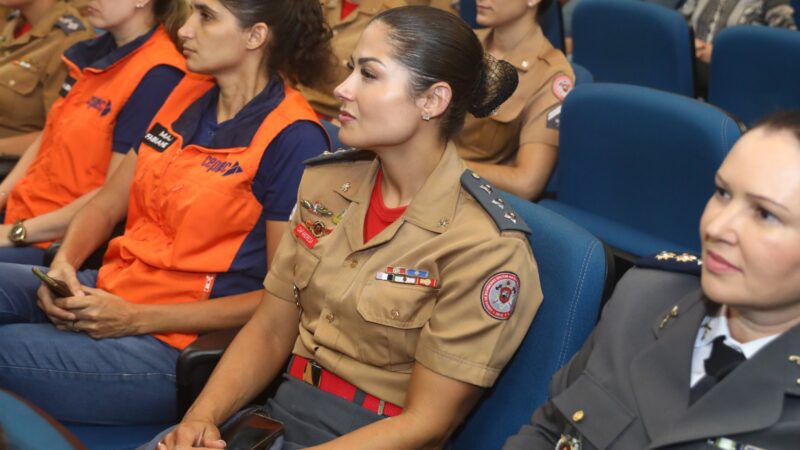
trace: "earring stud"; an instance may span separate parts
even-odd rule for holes
[[[430,114],[426,111],[422,113],[422,120],[427,121],[429,121],[431,118]]]

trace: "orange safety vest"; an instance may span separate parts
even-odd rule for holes
[[[182,136],[176,126],[188,108],[210,89],[199,84],[195,88],[184,79],[156,116],[139,147],[137,167],[129,199],[128,216],[124,235],[111,241],[97,280],[98,287],[136,304],[161,304],[195,302],[209,299],[217,274],[228,272],[236,255],[248,235],[258,224],[263,207],[252,191],[251,186],[257,173],[264,153],[272,140],[288,126],[297,121],[306,120],[319,124],[315,114],[303,96],[284,84],[284,99],[270,112],[259,126],[247,147],[212,149],[183,143],[192,136]],[[164,333],[153,336],[176,348],[183,349],[196,338],[196,334]]]
[[[88,67],[81,70],[76,63],[67,58],[63,58],[69,69],[69,77],[62,92],[64,96],[57,100],[49,111],[38,154],[25,175],[9,193],[5,216],[5,224],[39,216],[64,207],[81,196],[101,186],[105,180],[112,153],[112,138],[118,114],[145,75],[153,68],[160,65],[170,65],[186,73],[185,60],[160,25],[145,42],[128,54],[103,69]],[[50,242],[41,242],[33,245],[46,249]]]

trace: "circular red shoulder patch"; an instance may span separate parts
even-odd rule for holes
[[[513,314],[517,301],[520,288],[520,281],[518,276],[511,272],[501,272],[491,276],[484,284],[481,293],[481,302],[484,310],[492,317],[501,320],[507,320]]]
[[[567,95],[571,91],[573,87],[573,83],[571,79],[566,75],[562,75],[564,74],[558,76],[553,80],[552,89],[553,94],[562,102]]]

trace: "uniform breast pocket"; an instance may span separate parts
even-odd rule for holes
[[[604,449],[618,439],[622,433],[630,424],[634,420],[634,416],[623,403],[617,399],[602,386],[588,375],[584,373],[568,388],[553,398],[553,402],[562,414],[571,424],[580,436],[572,436],[588,441],[593,448]]]
[[[392,370],[402,371],[410,369],[415,360],[415,352],[421,329],[430,318],[435,304],[436,289],[426,287],[397,285],[386,282],[375,281],[367,284],[362,290],[357,305],[358,312],[365,322],[365,336],[361,336],[358,344],[362,358],[367,362]]]
[[[28,96],[35,90],[40,81],[40,76],[36,67],[27,63],[20,64],[28,64],[28,68],[21,67],[18,62],[17,64],[7,64],[0,72],[0,85],[4,86],[22,96]]]
[[[165,183],[161,188],[164,196],[160,201],[154,202],[165,217],[165,227],[174,237],[174,259],[202,265],[204,271],[222,271],[227,269],[245,237],[257,224],[261,209],[260,204],[244,186],[223,183],[213,179],[184,177]]]
[[[305,289],[308,285],[319,263],[319,257],[315,255],[301,244],[297,246],[297,251],[295,257],[295,262],[293,276],[294,285],[301,290]]]

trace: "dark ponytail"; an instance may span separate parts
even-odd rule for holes
[[[319,0],[220,0],[222,4],[236,16],[242,27],[249,27],[260,22],[266,23],[270,30],[270,38],[268,64],[269,72],[281,74],[288,82],[313,87],[323,85],[331,80],[334,57],[330,46],[331,30],[325,21]]]
[[[446,82],[452,89],[452,99],[442,119],[441,135],[448,140],[461,129],[467,111],[478,117],[486,117],[510,96],[516,88],[518,81],[516,69],[505,61],[497,60],[485,53],[479,40],[463,20],[447,12],[427,6],[406,6],[386,10],[373,18],[372,22],[381,22],[388,26],[388,36],[394,48],[393,56],[411,72],[411,89],[416,94],[422,93],[435,83],[441,81]]]

